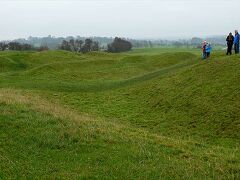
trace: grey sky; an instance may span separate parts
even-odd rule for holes
[[[173,37],[182,38],[194,36],[201,36],[225,34],[236,29],[240,28],[240,16],[239,12],[240,4],[240,0],[41,0],[0,0],[0,39],[12,39],[21,37],[36,36],[46,36],[50,34],[54,36],[66,36],[70,35],[91,36],[117,36],[133,38],[168,38]]]

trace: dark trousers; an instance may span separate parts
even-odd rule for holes
[[[232,55],[232,50],[233,44],[228,44],[227,55],[230,55],[228,54]]]
[[[239,54],[239,43],[234,45],[235,53],[235,54]]]
[[[209,58],[211,53],[209,52],[206,53],[206,58]]]
[[[207,56],[206,52],[203,52],[202,57],[203,61],[204,60],[208,57]]]

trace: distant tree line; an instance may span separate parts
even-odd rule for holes
[[[80,52],[86,52],[98,49],[99,50],[105,50],[111,52],[118,52],[118,48],[115,47],[121,47],[117,44],[121,43],[116,41],[116,38],[108,37],[83,37],[79,36],[73,37],[74,36],[64,37],[55,37],[50,35],[46,37],[30,37],[26,39],[22,38],[23,39],[17,39],[11,42],[9,41],[1,42],[0,47],[0,51],[7,50],[21,50],[19,51],[28,50],[37,50],[39,51],[51,49],[53,50],[61,48],[69,51]],[[133,48],[142,48],[163,47],[177,47],[196,48],[200,48],[203,41],[205,40],[212,43],[212,45],[222,47],[226,45],[225,36],[214,36],[203,39],[196,37],[189,39],[161,40],[163,39],[149,40],[123,39],[124,40],[130,42]],[[85,40],[89,41],[85,45]],[[98,41],[98,45],[94,44]]]
[[[99,42],[93,40],[88,38],[83,41],[84,40],[77,39],[63,40],[59,46],[58,49],[63,50],[74,52],[78,52],[85,53],[93,51],[105,50],[105,51],[113,53],[117,53],[121,52],[130,51],[132,48],[132,43],[124,39],[116,37],[113,41],[108,44],[107,43],[107,48],[104,48],[100,47]],[[33,45],[25,43],[21,43],[13,41],[11,42],[0,42],[0,51],[7,51],[5,50],[14,51],[42,51],[49,50],[48,46],[46,45],[42,45],[39,47],[34,47]]]
[[[164,39],[147,40],[126,39],[124,39],[131,43],[133,48],[145,48],[160,47],[158,46],[165,47],[183,47],[196,48],[201,44],[203,40],[207,40],[209,42],[213,45],[225,46],[226,42],[226,37],[224,36],[214,36],[203,39],[196,37],[189,39],[162,40]],[[95,42],[99,42],[99,48],[107,50],[108,49],[108,45],[112,43],[115,39],[111,37],[83,37],[79,36],[73,37],[74,36],[64,37],[55,37],[50,35],[46,37],[30,37],[26,39],[17,39],[13,41],[22,44],[29,44],[34,47],[47,47],[54,50],[59,48],[59,47],[62,43],[64,40],[69,42],[72,39],[81,41],[85,42],[86,39],[90,39]]]
[[[0,51],[4,51],[8,50],[15,51],[26,51],[37,50],[39,51],[48,50],[48,47],[41,46],[37,48],[36,48],[29,44],[24,43],[22,44],[18,42],[0,42]]]
[[[77,39],[70,39],[69,41],[65,40],[64,39],[59,47],[60,50],[64,50],[74,52],[78,52],[85,53],[93,51],[98,51],[101,49],[98,42],[94,41],[91,39],[85,39],[85,41]],[[113,41],[107,45],[107,52],[116,53],[122,52],[129,51],[132,49],[132,45],[131,42],[127,41],[127,40],[116,37]]]
[[[51,49],[54,50],[59,49],[59,47],[62,43],[64,40],[69,42],[72,39],[81,41],[85,42],[86,39],[90,39],[95,42],[98,42],[101,49],[103,49],[103,47],[107,47],[107,44],[111,43],[113,40],[113,38],[103,37],[83,37],[79,36],[73,37],[74,36],[62,37],[55,37],[50,35],[46,37],[34,37],[30,36],[29,38],[25,39],[24,38],[13,40],[22,44],[25,43],[33,45],[34,47],[47,46]]]
[[[71,39],[69,41],[65,40],[64,39],[59,47],[59,49],[69,51],[75,52],[79,52],[86,53],[92,51],[99,51],[100,47],[99,48],[99,43],[95,41],[94,41],[91,39],[85,39],[85,41],[81,40],[77,40]]]
[[[32,50],[33,48],[31,45],[27,44],[21,44],[17,42],[12,42],[6,43],[2,42],[1,44],[0,42],[0,50],[3,51],[8,50],[21,51]]]
[[[99,48],[102,49],[108,49],[108,45],[112,43],[113,42],[115,38],[109,37],[83,37],[79,36],[73,37],[74,36],[64,37],[55,37],[50,35],[46,37],[30,37],[26,39],[17,39],[13,41],[18,42],[22,44],[29,44],[35,47],[46,46],[53,50],[58,49],[64,40],[69,42],[72,39],[81,41],[85,42],[86,39],[90,39],[95,42],[99,42]],[[142,40],[130,39],[128,38],[124,40],[126,40],[131,43],[133,48],[149,48],[161,46],[190,46],[193,41],[193,43],[196,41],[190,39],[188,40]],[[225,44],[225,37],[219,37],[215,39],[215,42],[213,38],[210,42],[214,43],[216,42],[220,43]],[[217,39],[220,41],[216,41]]]

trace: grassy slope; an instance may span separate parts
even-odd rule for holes
[[[1,111],[0,118],[1,140],[0,157],[1,177],[14,177],[21,176],[35,177],[43,176],[47,177],[116,178],[173,178],[238,178],[240,173],[239,130],[240,110],[240,96],[239,92],[240,64],[239,57],[235,56],[231,58],[225,57],[219,51],[210,62],[200,62],[196,51],[178,50],[153,50],[137,50],[131,53],[114,55],[93,53],[86,55],[81,55],[64,52],[25,53],[9,52],[0,54],[0,107]]]

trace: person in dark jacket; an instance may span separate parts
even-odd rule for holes
[[[202,59],[205,60],[207,58],[206,49],[207,42],[205,40],[202,45]]]
[[[228,49],[227,50],[227,55],[230,55],[228,54],[232,55],[232,49],[234,42],[234,37],[231,32],[230,34],[229,32],[229,34],[226,40],[227,42]]]
[[[239,54],[239,46],[240,36],[237,30],[235,31],[234,44],[235,54]]]

